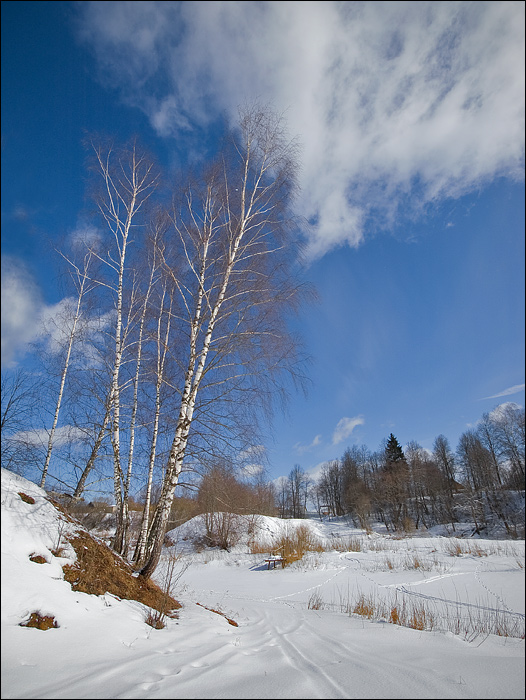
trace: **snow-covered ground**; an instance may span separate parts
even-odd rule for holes
[[[203,531],[199,517],[169,534],[176,544],[167,551],[155,577],[161,584],[171,555],[177,555],[175,597],[183,604],[177,619],[167,619],[166,628],[157,630],[145,624],[146,608],[140,603],[74,592],[63,578],[62,565],[72,561],[75,552],[67,546],[61,559],[51,555],[67,534],[57,512],[36,485],[2,469],[2,698],[321,698],[524,698],[524,638],[488,633],[487,628],[524,631],[524,541],[453,539],[438,536],[395,539],[378,532],[367,535],[342,520],[329,522],[307,521],[317,539],[337,546],[331,551],[313,552],[286,568],[267,569],[265,554],[250,554],[245,535],[232,550],[194,550],[193,539]],[[260,517],[247,519],[258,539],[270,548],[282,531],[304,523]],[[426,613],[427,632],[388,622],[392,609],[407,615]],[[35,610],[54,617],[59,627],[44,631],[19,625]],[[372,619],[348,612],[360,599],[374,609]],[[48,561],[40,565],[29,560],[36,553]],[[18,492],[32,496],[34,504],[24,502]]]

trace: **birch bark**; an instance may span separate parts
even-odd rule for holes
[[[67,374],[69,369],[72,350],[76,338],[77,328],[81,315],[81,308],[84,296],[88,290],[86,289],[88,269],[91,261],[91,254],[89,251],[84,259],[84,266],[83,271],[76,267],[76,273],[78,281],[78,290],[76,306],[73,316],[71,329],[68,337],[66,354],[62,373],[52,426],[49,436],[45,461],[39,486],[44,489],[52,453],[55,432],[57,427]]]

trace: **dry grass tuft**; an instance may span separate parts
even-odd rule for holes
[[[292,527],[271,544],[258,542],[254,537],[248,542],[249,550],[252,554],[267,554],[270,552],[283,558],[285,566],[302,559],[305,553],[314,551],[319,552],[325,551],[323,544],[314,536],[309,528],[305,525],[300,525],[296,528]]]
[[[434,619],[432,614],[425,609],[423,605],[418,605],[412,609],[409,618],[407,622],[407,626],[414,629],[423,631],[426,630],[432,630],[434,627]]]
[[[308,604],[308,609],[313,610],[319,610],[324,609],[325,605],[320,593],[318,589],[312,593],[309,599]]]
[[[145,623],[155,629],[164,629],[166,625],[164,619],[166,615],[160,611],[156,610],[150,610],[144,619]]]
[[[367,597],[362,594],[353,608],[352,611],[354,613],[370,619],[374,616],[375,612],[375,605],[373,600],[369,597]]]
[[[330,544],[332,549],[339,552],[358,552],[362,551],[362,542],[359,538],[355,537],[335,537]]]
[[[445,546],[445,552],[451,556],[461,556],[465,554],[481,557],[488,556],[488,552],[475,542],[470,542],[466,541],[462,542],[456,539],[450,539]]]
[[[20,626],[27,627],[35,628],[41,630],[47,630],[53,628],[58,628],[58,624],[53,616],[45,616],[41,615],[37,610],[30,615],[29,620],[20,623]]]
[[[135,600],[170,617],[176,617],[175,611],[181,608],[181,604],[159,588],[156,584],[149,580],[134,576],[131,567],[105,544],[96,540],[86,532],[78,531],[75,536],[67,537],[77,555],[76,564],[63,566],[65,580],[71,584],[73,590],[95,595],[103,595],[108,592],[121,599]]]
[[[254,539],[250,539],[248,542],[248,546],[250,553],[255,554],[268,554],[269,550],[269,545],[266,543],[261,543]]]
[[[43,564],[47,563],[47,562],[46,558],[41,555],[38,555],[34,553],[28,558],[33,562],[39,564]]]
[[[35,499],[32,497],[23,492],[18,492],[18,494],[23,501],[29,504],[35,504]]]
[[[395,606],[390,610],[389,621],[393,624],[400,624],[400,617],[398,609],[399,608]]]
[[[286,534],[281,536],[272,550],[278,552],[283,557],[285,566],[302,559],[306,552],[312,551],[323,552],[324,548],[322,544],[312,534],[309,528],[305,525],[301,525]]]

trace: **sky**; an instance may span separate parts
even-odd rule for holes
[[[149,609],[136,601],[122,600],[108,593],[99,597],[76,591],[63,579],[62,566],[75,562],[75,553],[65,537],[80,525],[63,520],[40,487],[2,468],[2,604],[1,613],[2,667],[2,698],[74,699],[103,698],[410,698],[521,699],[525,693],[524,638],[489,634],[482,629],[498,619],[510,631],[524,629],[524,541],[470,539],[462,540],[439,536],[395,540],[373,530],[370,536],[353,529],[343,520],[283,520],[261,516],[257,523],[261,543],[269,544],[287,528],[308,524],[312,534],[328,548],[322,553],[311,553],[285,568],[267,568],[264,554],[250,554],[247,546],[248,530],[241,527],[241,541],[229,552],[216,549],[197,553],[181,537],[203,534],[201,515],[169,533],[177,545],[165,550],[155,579],[161,584],[171,555],[177,555],[173,596],[182,606],[176,619],[166,619],[166,627],[157,631],[144,623]],[[419,610],[424,605],[434,630],[424,631],[390,623],[382,613],[391,602],[400,610]],[[44,631],[20,626],[34,612],[53,617],[58,627]],[[361,595],[376,608],[371,620],[341,610],[359,600]],[[52,554],[60,535],[64,550],[59,558]],[[479,557],[468,553],[466,546],[478,547]],[[422,565],[413,569],[406,563],[417,558]],[[327,541],[340,543],[338,551],[327,547]],[[460,556],[451,554],[457,545],[465,548]],[[32,555],[42,556],[46,563],[31,562]],[[33,505],[20,497],[20,492],[34,500]],[[450,629],[459,620],[457,634]]]
[[[524,258],[524,2],[22,2],[2,1],[2,369],[12,369],[29,362],[28,345],[37,333],[41,319],[54,316],[66,296],[54,247],[92,225],[86,215],[83,138],[87,132],[106,133],[124,141],[136,132],[169,170],[197,160],[213,141],[219,117],[235,120],[239,104],[256,98],[285,114],[289,132],[301,142],[301,193],[297,203],[307,254],[306,278],[318,288],[319,302],[305,309],[294,325],[310,356],[308,396],[292,393],[286,416],[277,415],[264,446],[270,477],[286,476],[296,464],[312,475],[355,443],[376,451],[392,431],[402,446],[413,440],[430,450],[437,435],[445,434],[454,450],[461,434],[501,402],[524,404]]]

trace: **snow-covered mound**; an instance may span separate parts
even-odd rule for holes
[[[289,519],[285,520],[274,517],[254,514],[250,515],[238,515],[222,512],[211,514],[201,514],[189,520],[180,526],[171,530],[167,534],[168,538],[174,545],[177,551],[186,552],[191,552],[201,548],[208,543],[215,543],[218,539],[210,536],[210,532],[221,534],[225,529],[229,528],[227,539],[229,545],[228,549],[245,549],[256,543],[261,548],[266,548],[270,551],[278,546],[281,539],[285,537],[290,537],[300,528],[306,528],[311,537],[323,543],[326,538],[326,530],[322,525],[311,519]]]

